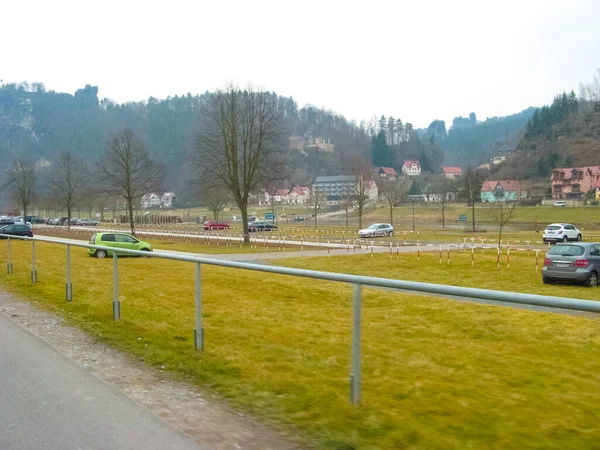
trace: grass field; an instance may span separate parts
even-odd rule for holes
[[[64,251],[51,244],[37,244],[39,284],[32,286],[29,280],[30,245],[20,242],[13,242],[14,275],[0,275],[1,286],[59,314],[101,340],[145,359],[150,365],[161,366],[224,397],[233,404],[287,430],[298,430],[309,447],[332,449],[543,449],[594,448],[600,440],[600,323],[594,319],[486,306],[365,289],[363,316],[363,404],[357,408],[348,403],[348,383],[351,323],[351,287],[334,283],[203,266],[203,292],[206,350],[202,355],[193,350],[193,315],[194,265],[154,259],[120,258],[121,321],[111,321],[112,261],[90,259],[83,250],[72,251],[74,302],[64,302]],[[510,269],[496,269],[493,255],[478,257],[471,268],[469,254],[453,258],[450,269],[438,263],[436,255],[422,255],[418,265],[409,254],[397,261],[384,255],[287,261],[288,265],[487,287],[507,287],[526,291],[546,293],[530,257],[514,258]],[[598,299],[599,290],[554,285],[552,294]],[[0,263],[6,261],[6,246],[0,243]]]
[[[528,206],[516,208],[513,223],[518,225],[522,228],[528,226],[532,229],[537,221],[538,228],[554,222],[566,222],[573,223],[580,227],[593,226],[600,228],[600,206],[583,206],[559,208],[548,206]],[[445,213],[447,226],[451,226],[469,228],[471,221],[471,209],[464,203],[448,204]],[[425,224],[441,227],[441,210],[434,204],[415,205],[414,211],[416,226],[421,228]],[[201,216],[211,219],[213,214],[205,208],[188,208],[151,211],[151,214],[178,216],[185,222],[194,221]],[[276,215],[280,222],[290,224],[293,215],[308,217],[311,213],[305,206],[283,205],[278,205],[275,210]],[[370,206],[366,209],[363,219],[364,223],[381,222],[390,222],[389,209],[384,204],[379,204],[374,207]],[[411,205],[394,207],[394,224],[412,228],[413,209]],[[481,227],[494,225],[487,212],[490,204],[476,204],[476,223]],[[232,217],[240,215],[240,211],[235,207],[223,212],[222,219],[233,224]],[[267,212],[273,212],[272,207],[258,206],[251,206],[248,213],[255,213],[261,217]],[[356,229],[358,225],[357,212],[353,210],[349,212],[349,228]],[[300,222],[294,222],[293,226],[305,228],[314,228],[314,220],[307,220]],[[345,214],[336,216],[336,225],[345,228]],[[318,221],[318,227],[325,226],[330,220],[319,216]],[[466,215],[469,222],[459,222],[459,215]],[[81,215],[73,214],[87,219],[91,214],[82,211]],[[113,219],[112,212],[105,214],[105,219]]]

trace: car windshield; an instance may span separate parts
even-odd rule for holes
[[[548,253],[548,254],[552,255],[567,256],[580,256],[584,254],[585,248],[581,246],[577,245],[557,245],[552,247]]]
[[[367,229],[377,229],[379,225],[380,224],[374,224],[370,225]]]
[[[549,226],[545,229],[550,230],[558,230],[562,228],[561,226]]]

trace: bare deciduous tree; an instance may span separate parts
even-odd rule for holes
[[[33,203],[36,194],[37,180],[37,174],[35,166],[30,162],[22,160],[14,160],[6,173],[6,179],[4,184],[14,201],[18,203],[22,207],[24,221],[29,206]]]
[[[516,207],[517,207],[518,203],[517,201],[511,201],[499,200],[491,203],[487,211],[487,213],[492,222],[499,227],[499,234],[498,245],[500,246],[502,238],[502,233],[505,226],[507,224],[513,219]]]
[[[53,164],[48,177],[48,187],[50,192],[50,196],[58,208],[67,210],[67,216],[68,218],[67,225],[70,229],[70,222],[74,205],[82,200],[86,193],[88,173],[86,164],[82,161],[74,157],[71,152],[67,151],[60,154],[58,158]]]
[[[372,177],[372,168],[369,162],[364,157],[353,157],[350,163],[350,167],[351,174],[354,179],[354,186],[352,195],[356,204],[359,221],[359,228],[362,228],[362,218],[365,206],[370,197],[369,196],[374,183],[371,179]]]
[[[125,129],[110,138],[105,152],[97,164],[97,169],[102,187],[105,192],[113,196],[123,198],[126,202],[129,215],[131,233],[135,235],[134,217],[133,212],[135,203],[139,201],[144,194],[161,187],[164,177],[164,166],[154,161],[146,150],[142,141],[129,129]]]
[[[481,174],[470,166],[468,166],[463,179],[463,191],[468,204],[470,204],[472,211],[472,231],[476,231],[475,207],[475,203],[480,200],[481,191],[483,180]]]
[[[307,202],[313,215],[314,220],[315,230],[317,229],[318,220],[318,216],[321,207],[324,201],[324,196],[322,192],[317,189],[313,188],[310,194],[309,198]]]
[[[208,185],[204,184],[202,187],[201,197],[206,206],[213,214],[213,219],[218,220],[220,214],[231,199],[231,195],[229,191],[226,187],[217,185]]]
[[[248,206],[251,194],[268,179],[279,179],[285,174],[285,168],[282,151],[284,147],[283,132],[279,113],[269,93],[249,88],[242,91],[231,85],[211,95],[203,112],[203,128],[196,140],[196,148],[190,160],[199,168],[201,177],[211,183],[222,184],[228,189],[241,212],[244,238],[245,243],[249,243],[248,224]]]
[[[382,196],[386,203],[389,210],[390,218],[390,224],[393,225],[394,209],[405,197],[406,193],[406,182],[403,178],[402,180],[383,180],[378,183],[379,194]]]
[[[456,191],[454,182],[443,175],[442,174],[434,184],[434,189],[437,196],[436,205],[441,210],[442,216],[442,227],[445,228],[445,211],[448,206],[454,199],[455,193]]]

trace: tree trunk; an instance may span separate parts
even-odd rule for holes
[[[72,211],[72,206],[69,204],[67,204],[67,218],[68,216],[67,223],[67,227],[69,231],[70,229],[70,223]]]
[[[442,227],[445,228],[445,206],[442,205]]]
[[[345,206],[345,215],[346,223],[346,227],[347,229],[349,225],[348,208],[348,203],[346,203]]]
[[[314,218],[315,230],[317,230],[317,215],[318,215],[317,211],[315,211]]]
[[[501,245],[502,239],[502,237],[503,225],[500,225],[499,237],[498,244],[498,245],[499,250]]]
[[[391,203],[390,208],[390,223],[393,227],[393,206]]]
[[[247,203],[242,202],[239,206],[240,206],[240,209],[242,217],[242,226],[243,238],[244,244],[249,244],[250,242],[250,238],[248,228],[248,207]]]
[[[135,238],[135,229],[133,211],[133,200],[128,200],[128,207],[129,215],[130,229],[131,233]]]
[[[475,218],[475,202],[473,198],[472,201],[472,230],[474,233],[476,229]]]
[[[363,206],[359,204],[358,206],[359,224],[359,229],[362,229],[362,222]]]
[[[23,204],[23,222],[26,223],[27,206],[27,204]]]

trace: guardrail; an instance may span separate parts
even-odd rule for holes
[[[40,242],[66,246],[66,301],[73,301],[72,292],[70,253],[71,247],[104,250],[113,253],[113,320],[120,320],[120,306],[118,284],[118,254],[166,259],[196,264],[195,287],[195,327],[194,334],[195,348],[200,351],[204,350],[204,333],[202,311],[202,291],[201,264],[240,269],[353,284],[353,324],[351,348],[350,401],[355,404],[360,403],[361,391],[361,337],[362,287],[366,286],[429,294],[437,294],[503,302],[600,313],[600,302],[578,299],[453,286],[419,282],[372,277],[257,264],[253,263],[223,260],[191,256],[161,251],[148,252],[124,249],[119,249],[116,253],[114,247],[101,246],[61,239],[51,239],[40,237],[19,237],[0,234],[0,238],[7,238],[7,274],[13,274],[13,263],[11,249],[11,240],[31,241],[32,258],[31,265],[31,280],[33,284],[37,283],[37,277],[35,243]]]

